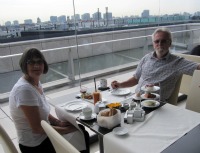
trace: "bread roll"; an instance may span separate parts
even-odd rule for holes
[[[107,116],[109,116],[109,112],[111,111],[108,110],[106,111],[101,112],[101,116],[109,117]]]
[[[116,113],[117,115],[117,110],[115,109],[113,109],[113,117]]]
[[[113,108],[111,110],[110,108],[109,116],[114,116],[117,112],[117,110]]]
[[[110,116],[114,116],[117,112],[117,110],[113,108],[102,112],[101,111],[101,116],[109,117]]]

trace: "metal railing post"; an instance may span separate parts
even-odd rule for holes
[[[67,74],[69,79],[73,81],[75,80],[74,64],[72,53],[71,48],[69,48],[68,55],[68,69]]]
[[[143,55],[145,55],[149,53],[148,48],[148,36],[147,38],[146,36],[145,41],[143,48]]]
[[[189,50],[190,51],[193,47],[193,41],[194,35],[193,31],[188,32],[190,33],[189,38],[189,40],[187,46],[187,50]]]

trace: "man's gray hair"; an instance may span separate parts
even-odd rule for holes
[[[154,37],[157,33],[162,32],[167,34],[170,41],[172,42],[172,35],[170,30],[164,27],[163,27],[156,29],[152,35],[152,41],[154,41]]]

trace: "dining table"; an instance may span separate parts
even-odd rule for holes
[[[69,121],[74,125],[77,127],[78,127],[77,123],[75,121],[82,124],[87,127],[92,131],[97,134],[97,135],[99,139],[99,146],[100,152],[104,153],[103,152],[103,135],[109,132],[111,132],[112,131],[98,126],[96,118],[96,113],[94,118],[93,119],[88,121],[82,120],[80,118],[81,110],[72,111],[67,108],[71,103],[76,103],[77,105],[85,103],[88,107],[91,107],[94,111],[94,104],[92,99],[82,99],[79,91],[68,94],[65,94],[55,98],[50,98],[49,101],[53,106],[54,104],[56,114],[59,119],[63,120],[67,119]],[[134,94],[133,90],[134,92],[135,87],[131,88],[125,89],[125,93],[124,93],[121,95],[112,94],[113,90],[112,90],[108,88],[108,90],[100,91],[103,102],[107,104],[110,103],[114,102],[127,103],[131,101]],[[88,92],[92,93],[95,89],[94,88],[90,88],[89,87]],[[102,131],[104,133],[102,133],[98,131]]]
[[[103,128],[98,125],[96,118],[92,118],[91,120],[81,120],[80,115],[81,111],[68,111],[65,106],[73,101],[85,103],[88,107],[94,108],[93,100],[80,99],[76,99],[78,92],[76,92],[66,95],[50,100],[54,103],[57,102],[55,109],[58,116],[62,116],[65,115],[65,117],[70,116],[73,118],[73,124],[76,124],[75,121],[87,127],[98,135],[99,141],[99,147],[100,153],[123,153],[147,153],[158,153],[156,152],[170,153],[174,150],[176,153],[177,149],[184,148],[192,138],[196,139],[200,142],[200,137],[198,138],[200,131],[200,114],[195,112],[166,103],[160,102],[160,106],[153,108],[148,108],[142,107],[145,112],[145,120],[141,122],[134,121],[132,124],[127,124],[126,120],[124,120],[124,112],[122,112],[121,123],[116,127],[122,127],[128,130],[128,133],[123,135],[119,135],[113,132],[114,128],[110,129]],[[131,92],[125,95],[116,95],[112,94],[111,90],[101,91],[102,97],[107,103],[118,102],[123,103],[131,102],[134,92]],[[196,147],[200,146],[200,145],[195,145]]]
[[[166,104],[161,107],[157,109],[146,115],[144,122],[136,122],[132,124],[125,124],[122,126],[128,129],[128,134],[122,136],[117,135],[112,132],[105,134],[103,139],[104,147],[104,151],[107,153],[115,152],[116,153],[159,153],[163,151],[175,142],[185,135],[200,123],[200,114],[192,111],[169,104]]]

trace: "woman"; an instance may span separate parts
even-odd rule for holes
[[[53,117],[50,113],[50,107],[47,101],[46,101],[40,81],[41,74],[46,74],[48,71],[48,66],[46,61],[43,55],[38,49],[34,48],[30,48],[25,51],[22,56],[19,63],[22,71],[24,74],[18,81],[14,86],[10,94],[9,101],[10,108],[10,112],[14,122],[17,132],[19,144],[19,147],[22,153],[38,153],[42,152],[55,153],[55,151],[51,143],[40,124],[42,119],[48,122],[53,126],[53,128],[61,134],[65,134],[73,132],[77,130],[75,127],[68,122],[63,122]]]

